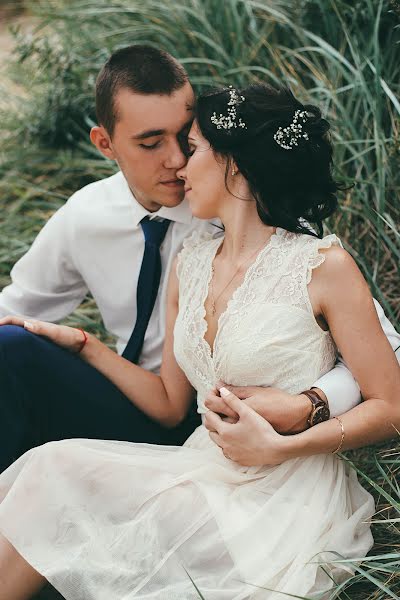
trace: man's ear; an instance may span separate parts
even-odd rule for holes
[[[90,140],[103,155],[109,159],[116,160],[111,141],[110,137],[106,130],[103,126],[96,126],[91,129],[90,134]]]

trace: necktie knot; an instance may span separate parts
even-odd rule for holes
[[[142,219],[140,223],[144,234],[145,243],[155,246],[159,248],[165,237],[170,222],[167,218],[162,221],[156,220],[152,220],[147,216]]]

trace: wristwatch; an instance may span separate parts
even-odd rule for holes
[[[330,416],[330,412],[328,402],[323,399],[314,389],[309,389],[311,390],[306,390],[300,393],[307,396],[311,402],[312,406],[311,412],[309,417],[307,421],[309,428],[315,425],[323,422],[329,420]]]

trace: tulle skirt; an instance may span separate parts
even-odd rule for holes
[[[50,443],[27,452],[0,476],[0,531],[29,563],[39,572],[68,600],[208,600],[286,600],[288,594],[313,597],[332,587],[332,576],[338,583],[351,574],[351,565],[339,561],[340,557],[359,559],[366,555],[372,544],[369,522],[374,510],[373,498],[360,485],[354,472],[334,455],[324,455],[295,459],[273,467],[242,467],[226,458],[210,439],[206,429],[201,425],[182,447],[78,439]]]

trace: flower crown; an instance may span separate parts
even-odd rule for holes
[[[292,121],[289,126],[285,127],[286,128],[279,127],[277,131],[275,132],[274,137],[275,142],[285,150],[292,150],[298,143],[301,138],[309,141],[309,137],[307,133],[302,131],[302,123],[304,124],[307,120],[307,115],[306,111],[296,110]],[[301,123],[299,123],[300,119]]]
[[[213,124],[219,129],[226,129],[228,130],[232,128],[248,128],[241,118],[237,119],[236,106],[240,105],[245,99],[245,97],[238,94],[237,90],[230,85],[229,88],[230,99],[227,104],[227,114],[224,116],[221,112],[218,117],[215,111],[210,119]]]
[[[300,139],[309,140],[309,135],[303,131],[303,125],[307,120],[307,112],[303,110],[296,110],[292,122],[285,128],[279,127],[273,136],[276,143],[285,150],[291,150],[298,145]],[[230,98],[227,104],[227,114],[220,113],[218,117],[215,111],[210,119],[217,129],[222,129],[229,130],[233,128],[238,128],[247,129],[247,125],[241,118],[237,119],[237,114],[236,107],[245,101],[245,97],[239,94],[235,88],[230,84],[229,89]]]

